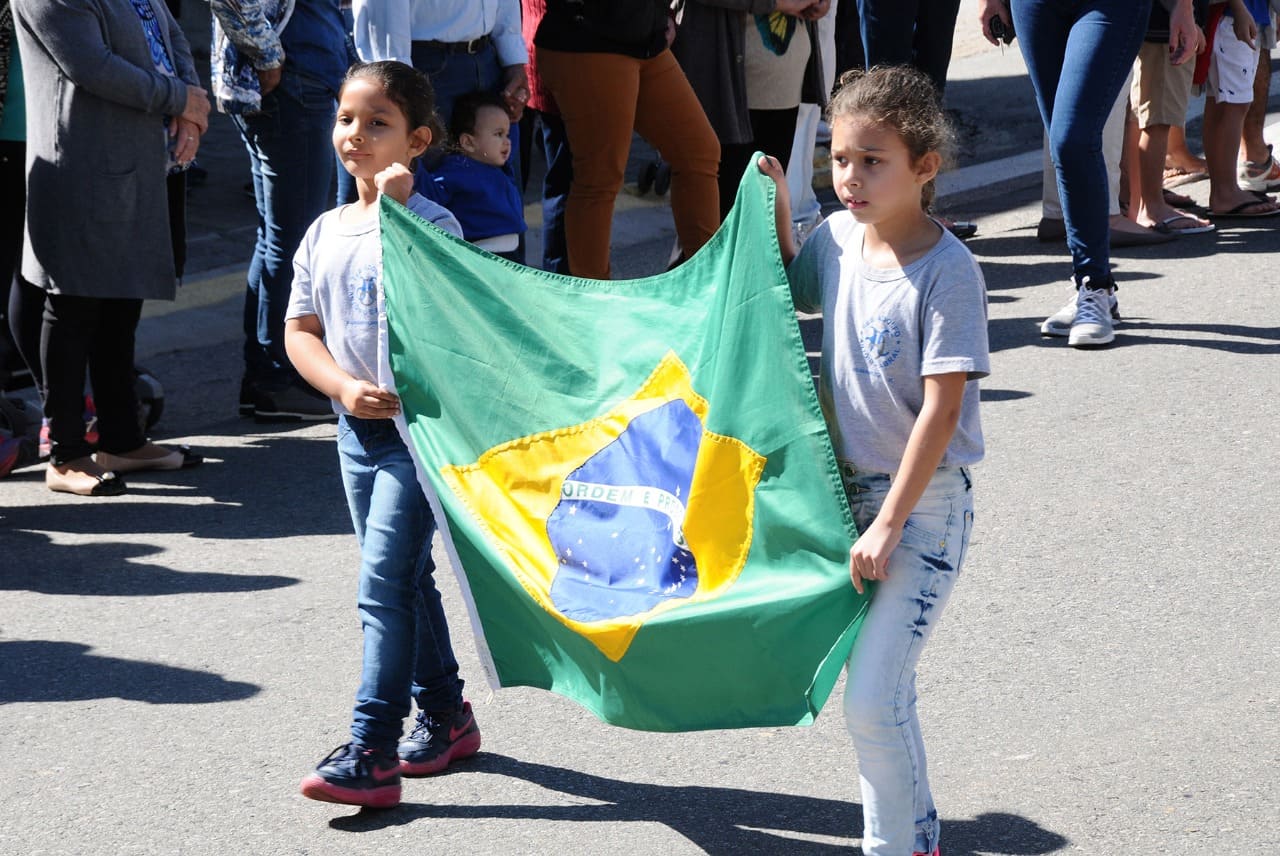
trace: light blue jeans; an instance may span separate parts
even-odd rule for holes
[[[923,650],[949,598],[965,556],[973,522],[972,484],[968,468],[939,468],[906,523],[901,542],[890,557],[886,578],[876,584],[870,608],[848,660],[848,678],[844,701],[846,724],[857,752],[863,807],[863,852],[869,856],[904,856],[913,852],[930,853],[938,846],[940,826],[928,783],[926,758],[916,711],[916,667]],[[880,510],[890,486],[890,477],[882,474],[851,474],[840,464],[858,531],[865,531]]]
[[[354,707],[351,731],[354,743],[394,753],[413,697],[422,711],[449,712],[462,706],[462,685],[439,592],[434,584],[431,542],[435,527],[434,516],[418,482],[411,456],[391,419],[359,419],[348,415],[338,419],[338,449],[344,486],[361,553],[358,592],[358,607],[364,639],[361,682]]]

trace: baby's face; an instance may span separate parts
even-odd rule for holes
[[[500,167],[506,163],[510,153],[509,127],[510,119],[505,111],[495,106],[484,106],[477,111],[474,133],[462,135],[462,147],[470,157],[481,162]]]

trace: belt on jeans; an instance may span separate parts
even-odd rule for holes
[[[415,40],[412,45],[449,53],[459,53],[476,54],[487,48],[492,42],[491,36],[487,34],[478,38],[467,41],[457,42],[446,42],[430,40]]]

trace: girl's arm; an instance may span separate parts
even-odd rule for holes
[[[863,594],[863,580],[886,578],[887,561],[901,539],[904,524],[936,471],[958,423],[968,375],[964,371],[924,376],[924,402],[910,435],[902,462],[879,514],[865,532],[861,533],[850,552],[850,572],[855,589]]]
[[[305,315],[285,321],[285,347],[290,360],[301,376],[316,389],[330,398],[338,401],[354,416],[367,419],[390,418],[400,413],[399,400],[396,395],[367,381],[354,378],[337,364],[323,341],[324,330],[317,315]]]
[[[792,228],[791,211],[788,184],[784,173],[778,160],[771,156],[765,155],[758,160],[758,168],[773,180],[775,185],[775,226],[782,258],[784,265],[789,265],[797,254]]]

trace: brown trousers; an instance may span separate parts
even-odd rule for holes
[[[623,183],[633,129],[654,146],[671,168],[671,203],[677,236],[684,255],[689,257],[708,241],[719,226],[717,172],[720,153],[716,136],[684,74],[669,50],[648,60],[607,53],[572,53],[536,48],[538,72],[553,93],[563,119],[573,159],[573,178],[566,205],[565,228],[570,270],[574,276],[602,279],[610,277],[610,241],[614,203]]]

